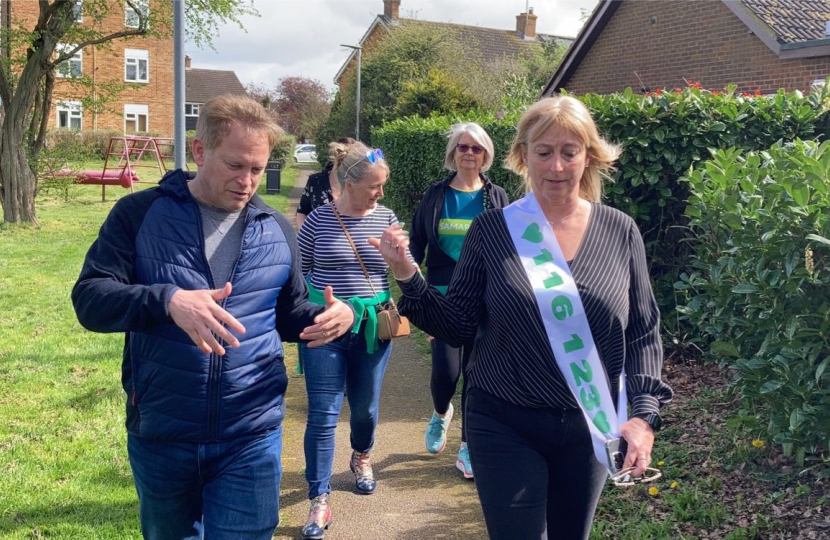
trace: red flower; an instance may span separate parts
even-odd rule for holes
[[[655,91],[654,93],[658,96],[661,96],[662,94],[662,89],[658,87]]]
[[[719,95],[719,91],[715,90],[711,92],[713,94],[711,95],[717,96]]]
[[[701,87],[701,83],[698,81],[697,81],[693,83],[689,86],[693,89],[698,89],[698,91]]]
[[[748,92],[743,92],[743,96],[747,97],[751,97],[753,95]]]
[[[761,96],[762,94],[759,88],[754,91],[754,95],[757,96]]]

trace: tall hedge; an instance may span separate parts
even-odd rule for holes
[[[685,88],[642,95],[629,90],[611,95],[587,95],[580,97],[592,113],[601,133],[609,140],[622,144],[623,152],[612,181],[606,184],[605,202],[635,217],[645,239],[657,296],[664,316],[664,335],[673,342],[682,341],[693,329],[682,326],[675,313],[676,300],[673,285],[679,273],[687,268],[691,250],[684,208],[689,195],[688,184],[679,181],[693,165],[710,157],[710,149],[736,147],[745,151],[766,149],[779,140],[823,138],[828,131],[828,87],[804,97],[800,92],[779,92],[773,96],[736,94],[733,87],[721,92],[704,90],[695,84]],[[502,168],[503,158],[511,143],[519,116],[517,112],[507,114],[500,120],[491,114],[474,113],[461,117],[435,116],[427,119],[413,118],[401,119],[388,123],[373,133],[373,144],[383,149],[392,168],[386,203],[405,219],[413,213],[425,188],[447,172],[441,170],[446,141],[441,134],[452,124],[463,119],[479,122],[493,138],[496,148],[496,158],[490,177],[506,188],[511,198],[521,195],[521,181]]]
[[[682,300],[679,312],[712,342],[708,348],[713,357],[732,370],[745,410],[741,417],[755,419],[756,428],[784,447],[785,453],[794,452],[801,465],[807,453],[830,449],[830,272],[830,142],[796,141],[787,143],[779,142],[767,151],[744,153],[737,149],[720,150],[687,177],[692,192],[686,210],[696,249],[691,271],[682,273],[675,286]]]

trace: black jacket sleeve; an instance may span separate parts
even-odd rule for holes
[[[491,196],[492,197],[493,207],[498,209],[503,208],[509,205],[509,200],[507,195],[504,189],[497,185],[493,184]]]
[[[147,330],[160,324],[172,322],[168,309],[169,299],[179,288],[171,284],[134,285],[135,238],[147,210],[156,198],[151,192],[123,198],[114,207],[100,229],[99,235],[88,251],[79,277],[72,291],[71,296],[78,320],[85,329],[98,332],[119,332]]]
[[[420,203],[412,219],[412,224],[410,230],[410,242],[409,249],[412,256],[419,267],[423,263],[429,238],[429,232],[428,227],[432,227],[432,208],[426,208],[427,205],[431,206],[429,194],[433,188],[429,188],[422,198]]]
[[[300,341],[299,335],[303,329],[314,324],[313,319],[325,310],[325,306],[314,304],[308,301],[308,291],[306,282],[302,272],[302,261],[295,234],[292,226],[284,216],[277,214],[275,217],[280,225],[288,243],[292,259],[291,270],[287,281],[283,286],[277,299],[276,312],[276,327],[283,341],[294,342]]]

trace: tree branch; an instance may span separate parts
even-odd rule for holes
[[[42,103],[40,123],[36,139],[30,147],[34,161],[38,160],[40,151],[42,150],[45,141],[50,114],[53,91],[55,83],[55,72],[50,70],[45,77],[44,93]]]
[[[124,37],[138,36],[146,34],[146,30],[138,29],[116,32],[102,37],[84,41],[74,47],[59,55],[56,59],[49,63],[49,67],[53,67],[72,58],[77,52],[86,47],[93,45],[97,45],[106,42]]]

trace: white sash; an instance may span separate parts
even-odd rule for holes
[[[591,432],[594,452],[598,461],[611,471],[605,448],[605,441],[620,437],[619,426],[627,420],[627,402],[623,372],[620,378],[618,406],[615,412],[610,392],[610,385],[595,344],[577,287],[554,233],[532,192],[503,209],[508,229],[534,293],[556,362],[584,415]]]

